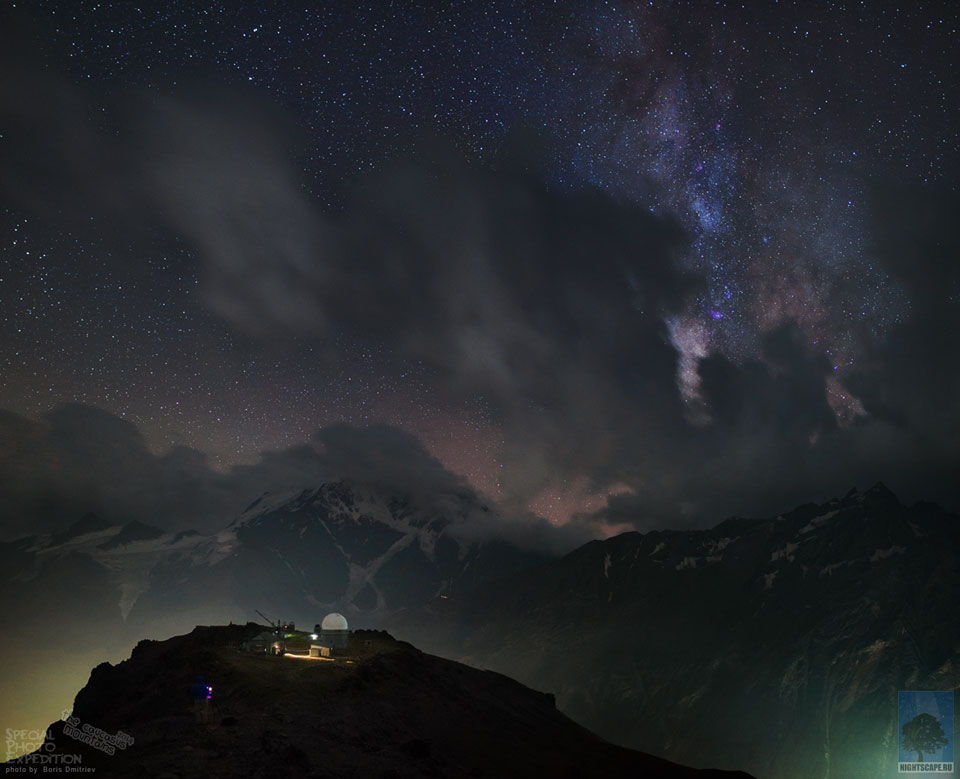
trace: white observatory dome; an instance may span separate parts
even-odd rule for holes
[[[321,622],[321,630],[326,631],[344,631],[348,630],[348,624],[346,619],[342,614],[334,612],[326,615]]]

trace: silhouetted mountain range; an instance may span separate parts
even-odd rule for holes
[[[0,544],[0,561],[8,620],[50,660],[52,635],[70,635],[71,654],[60,665],[109,645],[116,651],[132,635],[168,635],[190,624],[248,618],[254,609],[312,624],[334,609],[373,627],[388,622],[395,633],[438,655],[507,674],[532,687],[556,694],[560,711],[613,742],[695,766],[746,769],[766,779],[818,776],[873,779],[896,774],[896,696],[899,689],[956,689],[960,684],[960,625],[954,596],[960,589],[960,519],[929,503],[904,506],[882,485],[819,505],[808,504],[771,519],[729,518],[710,530],[634,532],[587,544],[556,561],[467,531],[490,510],[468,495],[417,499],[339,481],[285,495],[264,495],[219,534],[165,533],[133,521],[117,527],[88,514],[63,533]],[[9,649],[20,674],[37,674],[28,657]],[[17,690],[9,705],[26,705],[30,690]]]
[[[587,544],[561,559],[463,597],[452,597],[395,618],[390,629],[434,653],[505,673],[535,688],[555,692],[560,710],[611,741],[689,764],[743,768],[767,779],[826,777],[869,779],[896,775],[898,689],[956,689],[960,684],[960,618],[956,598],[960,588],[960,519],[929,503],[905,507],[881,484],[821,505],[809,504],[770,519],[728,519],[710,530],[631,533]]]

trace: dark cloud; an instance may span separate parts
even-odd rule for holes
[[[558,474],[601,470],[617,448],[608,431],[621,430],[634,415],[634,407],[675,409],[675,354],[664,329],[663,316],[679,309],[697,282],[674,268],[673,254],[684,238],[675,225],[652,216],[646,209],[619,203],[597,193],[565,195],[547,190],[536,174],[508,164],[494,171],[478,171],[450,153],[431,163],[401,163],[367,181],[352,194],[340,231],[344,256],[327,296],[329,319],[353,328],[431,366],[449,394],[481,393],[490,400],[507,435],[507,465],[500,481],[509,499],[523,502]]]
[[[143,190],[173,231],[190,245],[201,260],[201,284],[206,303],[213,311],[250,332],[262,334],[279,331],[323,332],[327,329],[319,293],[328,284],[330,246],[321,212],[306,194],[288,150],[295,136],[276,110],[253,95],[219,88],[140,102],[134,140],[141,149]]]
[[[0,413],[0,492],[5,508],[3,529],[6,535],[62,529],[86,511],[94,511],[118,522],[135,518],[172,527],[221,522],[226,505],[234,507],[243,501],[243,495],[230,495],[230,487],[238,487],[211,469],[202,453],[176,449],[160,457],[152,454],[135,426],[112,414],[86,405],[61,406],[38,422],[10,412]]]
[[[7,204],[103,244],[105,254],[117,254],[117,266],[136,276],[146,266],[145,259],[184,244],[202,259],[201,275],[210,280],[204,286],[207,305],[220,315],[262,333],[271,325],[310,330],[316,326],[318,309],[312,292],[320,281],[323,219],[305,192],[291,152],[299,137],[283,112],[253,89],[211,82],[198,72],[183,80],[192,86],[159,93],[144,89],[95,87],[72,83],[47,66],[41,44],[25,30],[7,31],[0,40],[0,108],[4,116],[4,142],[0,155],[0,189]],[[285,302],[276,306],[278,290]]]
[[[703,359],[699,366],[703,394],[710,410],[715,431],[723,431],[740,438],[771,435],[783,447],[793,449],[798,445],[807,444],[836,427],[836,417],[827,400],[826,381],[833,368],[822,354],[809,354],[800,330],[794,323],[787,323],[763,335],[762,359],[750,360],[738,366],[727,359],[716,355]]]
[[[888,184],[876,185],[872,196],[874,251],[882,266],[906,291],[910,299],[910,314],[887,334],[866,338],[867,348],[859,367],[847,383],[860,399],[870,419],[883,428],[883,440],[890,449],[891,470],[903,479],[913,494],[959,507],[956,473],[960,472],[960,239],[957,216],[960,211],[960,195],[933,187],[905,187]]]
[[[842,378],[867,413],[841,426],[827,399],[833,368],[791,321],[761,335],[759,355],[738,360],[712,353],[698,365],[707,420],[692,421],[676,386],[678,358],[663,321],[687,308],[703,281],[682,271],[675,259],[686,238],[675,223],[598,192],[565,193],[546,186],[534,163],[538,143],[525,139],[483,167],[467,164],[446,142],[431,139],[345,188],[341,210],[322,209],[307,195],[292,154],[297,137],[280,111],[248,91],[219,88],[148,99],[136,93],[95,96],[57,79],[11,48],[4,63],[19,77],[3,80],[0,102],[8,119],[0,170],[3,193],[19,206],[85,226],[92,217],[123,237],[158,233],[187,244],[196,257],[203,298],[208,308],[244,332],[275,340],[319,336],[330,346],[343,334],[426,366],[439,394],[454,400],[479,394],[489,401],[493,422],[504,430],[502,487],[505,505],[519,513],[531,497],[560,481],[586,477],[597,490],[618,482],[630,488],[594,520],[650,526],[709,523],[728,513],[767,513],[882,479],[908,498],[933,497],[957,506],[954,482],[960,434],[957,331],[960,289],[955,194],[885,188],[874,195],[875,256],[912,301],[909,317],[883,333],[862,333],[867,355]],[[99,504],[110,512],[214,527],[259,489],[282,483],[302,487],[336,471],[447,494],[468,488],[425,452],[417,440],[387,426],[365,431],[328,427],[309,445],[264,455],[259,463],[220,473],[193,449],[151,455],[137,429],[109,415],[75,407],[56,411],[42,423],[4,415],[5,468],[21,515],[54,516],[71,503]]]
[[[160,456],[151,453],[138,429],[129,422],[95,407],[75,404],[59,407],[38,422],[7,411],[0,412],[0,496],[4,508],[2,532],[9,537],[30,533],[62,530],[89,510],[117,523],[135,519],[171,530],[195,528],[209,533],[223,528],[256,497],[264,492],[292,491],[342,479],[397,496],[408,496],[419,508],[455,515],[469,509],[459,533],[471,537],[503,536],[524,547],[554,552],[568,549],[586,537],[578,529],[557,530],[537,516],[505,514],[431,456],[415,436],[388,425],[372,425],[364,429],[338,424],[318,430],[312,443],[264,453],[255,464],[238,465],[225,472],[212,469],[203,453],[180,446]]]
[[[19,68],[26,74],[3,100],[19,127],[2,162],[10,201],[86,229],[90,218],[120,242],[140,239],[148,254],[158,240],[184,242],[196,257],[201,296],[207,307],[242,331],[275,342],[304,337],[324,338],[327,360],[331,343],[343,336],[376,344],[392,355],[424,365],[436,379],[433,389],[454,401],[481,393],[491,405],[497,422],[507,428],[510,467],[501,479],[509,499],[519,504],[565,473],[602,470],[619,447],[610,432],[628,427],[638,404],[649,414],[678,413],[673,387],[676,357],[662,322],[664,315],[679,312],[700,281],[678,269],[674,259],[685,238],[676,224],[597,192],[565,194],[548,189],[532,164],[541,142],[527,134],[507,144],[504,153],[487,167],[471,166],[443,139],[422,139],[408,156],[347,185],[341,211],[322,210],[306,193],[290,154],[297,137],[278,110],[247,91],[219,87],[148,98],[140,93],[97,95],[55,79],[22,56]],[[56,113],[56,128],[32,136],[29,128],[49,126]],[[105,106],[106,119],[89,109],[90,105]],[[56,192],[65,199],[50,203],[46,191]]]
[[[634,488],[633,492],[614,496],[602,512],[579,520],[587,524],[608,523],[645,529],[709,524],[731,514],[769,516],[800,503],[838,496],[855,484],[863,487],[881,479],[905,501],[935,500],[954,510],[960,509],[960,493],[955,476],[960,470],[960,363],[956,335],[960,330],[960,245],[952,223],[958,206],[954,195],[883,192],[877,203],[877,249],[891,275],[909,291],[912,308],[910,315],[884,335],[874,334],[864,360],[843,379],[865,410],[842,425],[828,402],[828,383],[833,367],[793,323],[764,334],[762,357],[738,364],[714,354],[699,362],[700,385],[711,422],[697,425],[671,418],[648,435],[624,435],[616,479]]]
[[[426,499],[436,495],[474,495],[473,491],[462,478],[446,469],[439,461],[427,452],[420,440],[410,433],[388,425],[378,424],[363,428],[339,424],[323,428],[315,434],[314,439],[320,445],[328,468],[335,469],[343,478],[380,486],[390,491],[409,492]]]
[[[956,442],[960,393],[960,345],[957,340],[960,322],[960,233],[955,219],[960,210],[960,197],[955,193],[929,188],[920,189],[877,185],[872,195],[874,251],[885,270],[905,288],[911,302],[909,316],[886,336],[869,338],[867,355],[851,383],[870,415],[887,420],[899,427],[913,427],[918,430],[952,432]]]

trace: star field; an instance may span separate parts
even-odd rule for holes
[[[870,197],[876,183],[954,191],[960,145],[956,87],[957,9],[953,3],[818,2],[682,3],[453,2],[441,3],[121,3],[56,1],[9,4],[2,24],[33,42],[31,77],[54,80],[98,137],[125,139],[130,102],[224,91],[268,105],[292,127],[281,155],[294,169],[303,199],[332,221],[348,211],[354,182],[406,157],[423,155],[422,139],[443,138],[478,168],[493,165],[518,132],[538,133],[545,185],[560,197],[594,191],[679,226],[685,236],[675,255],[676,269],[700,280],[679,309],[660,311],[649,300],[641,313],[658,317],[677,357],[674,387],[692,427],[710,427],[716,417],[703,391],[700,365],[714,355],[741,366],[764,358],[764,335],[793,322],[811,354],[830,363],[825,394],[841,428],[869,415],[848,378],[876,356],[871,345],[911,318],[917,301],[878,259]],[[102,407],[137,424],[157,452],[184,445],[205,452],[218,469],[255,461],[261,452],[300,444],[325,425],[391,423],[416,434],[445,465],[494,497],[503,497],[503,470],[512,468],[504,403],[489,392],[443,383],[438,366],[378,336],[339,325],[269,334],[245,331],[213,304],[206,292],[202,241],[148,212],[115,221],[53,186],[40,197],[8,198],[0,216],[0,407],[32,417],[70,401]],[[556,522],[601,506],[608,491],[643,491],[624,469],[586,466],[547,471],[527,505]],[[40,135],[68,145],[77,178],[107,175],[100,168],[86,171],[83,141],[58,137],[58,116],[33,117]],[[66,157],[50,154],[48,164],[59,171]],[[625,272],[622,287],[644,287]],[[124,188],[106,187],[123,204]],[[118,171],[130,164],[119,152]]]

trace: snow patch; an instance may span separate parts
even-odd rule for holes
[[[145,573],[144,575],[135,577],[131,579],[126,579],[121,582],[121,597],[119,603],[122,619],[126,620],[130,612],[141,594],[148,589],[149,579],[149,574]]]
[[[216,565],[234,553],[239,544],[235,530],[231,527],[216,533],[199,551],[203,553],[195,555],[192,561],[192,566],[204,565],[211,566]]]
[[[688,556],[683,558],[683,560],[675,566],[675,570],[681,570],[691,568],[696,568],[697,564],[697,557]]]
[[[278,510],[293,502],[298,498],[303,498],[308,491],[300,489],[289,489],[274,493],[266,492],[253,502],[232,524],[243,525],[258,517]]]
[[[348,565],[349,577],[348,586],[343,599],[347,602],[351,602],[368,584],[376,596],[376,611],[385,607],[385,598],[380,589],[376,586],[375,574],[381,565],[376,565],[373,570],[361,566],[351,561]]]
[[[721,560],[721,555],[718,554],[727,548],[733,541],[737,540],[737,538],[726,537],[719,539],[710,541],[708,544],[709,548],[707,560],[711,561]]]
[[[799,530],[799,534],[805,534],[813,531],[817,528],[831,519],[840,512],[838,510],[833,510],[813,519],[805,526]]]
[[[787,559],[788,562],[794,562],[794,553],[799,549],[799,543],[786,543],[784,548],[774,551],[771,555],[770,562],[775,562],[780,559]]]
[[[436,561],[436,551],[435,549],[436,543],[441,533],[434,530],[428,525],[418,531],[419,543],[421,549],[429,561]]]
[[[944,677],[951,676],[953,672],[953,660],[950,658],[948,658],[945,663],[932,674],[935,677],[939,676]]]
[[[693,706],[703,695],[707,688],[706,686],[703,686],[692,693],[682,698],[677,702],[679,706],[688,708]]]
[[[876,654],[891,645],[892,642],[878,639],[876,641],[861,650],[860,653],[865,654]]]
[[[90,551],[96,548],[100,543],[104,543],[121,532],[122,526],[118,525],[77,536],[60,544],[48,546],[36,546],[27,550],[40,553],[44,553],[55,550],[59,553],[78,551]]]
[[[604,560],[604,569],[603,573],[605,578],[609,579],[609,575],[608,573],[611,566],[611,557],[609,553],[607,553]]]
[[[652,551],[649,556],[652,556],[663,550],[666,546],[665,542],[659,542]]]
[[[764,590],[772,590],[774,581],[780,571],[775,571],[764,575]]]
[[[828,565],[820,569],[820,575],[832,575],[834,571],[835,571],[847,566],[852,565],[857,561],[854,560],[848,560]]]
[[[885,549],[876,549],[874,553],[870,558],[870,562],[874,563],[897,554],[903,554],[906,552],[906,548],[898,545],[895,545]]]
[[[202,545],[206,539],[201,536],[184,536],[174,543],[169,533],[154,539],[137,541],[107,550],[97,550],[92,556],[94,560],[111,573],[120,590],[119,608],[123,619],[126,620],[140,596],[148,590],[153,569],[170,557],[183,552],[189,552]]]

